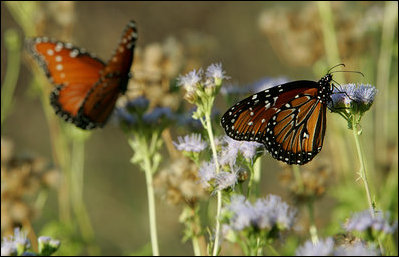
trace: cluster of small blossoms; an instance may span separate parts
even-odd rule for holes
[[[236,164],[237,157],[240,155],[246,160],[251,162],[258,156],[262,153],[263,145],[259,143],[255,142],[243,141],[238,141],[231,138],[225,135],[220,141],[221,149],[219,159],[220,165],[229,165],[231,166]]]
[[[223,169],[218,173],[216,173],[216,166],[213,160],[209,162],[203,162],[199,170],[199,176],[200,182],[204,189],[214,192],[215,190],[217,191],[221,190],[234,189],[235,185],[239,182],[239,178],[241,177],[241,173],[245,172],[244,170],[236,166],[223,167]]]
[[[115,116],[121,127],[121,128],[127,132],[135,131],[139,130],[143,132],[150,132],[154,130],[160,131],[169,125],[171,121],[175,119],[174,115],[170,108],[166,107],[157,107],[149,111],[149,100],[142,96],[127,102],[122,106],[118,106],[115,110]]]
[[[223,71],[221,63],[217,64],[212,64],[208,66],[204,78],[204,73],[202,69],[192,71],[185,75],[178,76],[178,85],[183,87],[186,91],[184,98],[189,102],[193,104],[197,105],[197,109],[193,116],[194,118],[199,119],[207,113],[211,113],[211,110],[215,96],[217,95],[220,90],[222,83],[223,79],[228,79],[229,77],[225,75],[225,71]]]
[[[302,246],[298,247],[296,251],[296,256],[374,256],[378,255],[378,252],[373,245],[369,246],[364,243],[360,241],[350,245],[336,245],[333,239],[330,237],[323,240],[319,240],[318,242],[314,244],[310,240],[305,242]]]
[[[53,239],[50,237],[42,236],[38,238],[38,246],[39,250],[37,254],[31,251],[31,245],[27,237],[26,232],[22,231],[18,228],[14,228],[14,236],[4,237],[1,244],[1,256],[12,256],[33,255],[48,256],[52,254],[57,251],[60,246],[60,241]]]
[[[294,223],[296,214],[296,210],[291,207],[278,196],[270,194],[265,198],[257,199],[255,203],[251,204],[243,195],[236,195],[232,196],[230,204],[225,206],[224,213],[226,224],[224,227],[225,232],[228,231],[265,231],[269,232],[273,229],[277,229],[280,231],[291,229]]]
[[[207,142],[201,140],[201,134],[190,134],[192,135],[187,135],[183,138],[184,137],[178,137],[178,143],[174,142],[173,143],[179,151],[194,152],[200,152],[204,150],[207,146]]]
[[[328,107],[329,107],[331,111],[336,112],[342,115],[350,122],[353,115],[359,115],[358,121],[360,121],[360,117],[369,109],[374,101],[376,95],[378,91],[374,86],[370,85],[359,84],[355,84],[351,83],[351,84],[342,85],[334,88],[333,93],[331,96],[332,101],[328,103]]]
[[[388,234],[393,234],[397,228],[397,221],[391,224],[390,225],[389,219],[389,215],[382,212],[377,212],[373,218],[369,210],[366,210],[361,212],[355,213],[352,216],[344,225],[345,229],[352,232],[356,231],[361,232],[372,232],[373,235],[377,235],[381,233]]]

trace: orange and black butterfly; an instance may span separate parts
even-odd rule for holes
[[[291,164],[303,165],[312,160],[322,149],[326,126],[326,111],[328,103],[331,101],[332,90],[334,85],[331,84],[332,76],[329,71],[326,75],[317,82],[304,80],[285,83],[259,92],[239,102],[226,111],[221,120],[221,123],[227,135],[236,140],[252,141],[256,141],[264,144],[267,150],[276,159]]]
[[[120,94],[124,94],[127,88],[127,84],[130,77],[129,71],[133,61],[134,53],[134,49],[138,36],[135,21],[130,21],[123,32],[121,41],[111,59],[106,63],[87,52],[82,48],[78,48],[69,43],[65,43],[44,37],[37,37],[27,41],[27,46],[28,50],[38,62],[44,70],[47,76],[55,86],[50,95],[50,101],[57,115],[83,129],[91,129],[104,126],[112,112],[114,108],[116,101]]]

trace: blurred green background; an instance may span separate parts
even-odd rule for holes
[[[11,30],[16,31],[21,41],[26,36],[46,36],[68,41],[79,47],[84,47],[106,61],[119,41],[121,32],[129,20],[134,19],[137,23],[139,34],[138,47],[142,49],[153,43],[161,43],[171,36],[188,49],[186,57],[196,59],[181,68],[179,75],[193,68],[205,67],[214,62],[221,62],[232,83],[244,87],[264,77],[284,77],[290,80],[319,80],[331,66],[342,62],[346,64],[345,69],[361,71],[365,77],[347,73],[336,74],[335,79],[340,83],[351,82],[370,83],[379,89],[375,104],[363,119],[363,133],[362,137],[372,189],[380,208],[392,211],[397,218],[398,96],[398,80],[397,2],[327,2],[323,5],[315,2],[93,2],[1,2],[1,71],[2,91],[8,65],[12,65],[13,52],[6,47],[4,34]],[[144,174],[129,162],[132,152],[122,131],[112,123],[103,128],[95,130],[87,141],[85,147],[84,178],[84,202],[94,230],[95,244],[100,247],[102,255],[130,254],[144,249],[149,240],[148,215]],[[315,159],[325,164],[333,172],[327,178],[327,193],[316,205],[316,222],[323,234],[331,221],[338,222],[333,216],[340,207],[358,202],[353,211],[366,209],[366,201],[359,201],[354,195],[365,198],[361,182],[355,182],[358,163],[353,140],[344,120],[329,113],[324,149]],[[41,157],[54,165],[49,127],[42,106],[39,90],[32,85],[33,75],[31,63],[27,61],[26,52],[21,52],[21,62],[10,109],[4,118],[2,105],[2,136],[13,142],[13,155]],[[190,243],[181,243],[183,225],[178,222],[180,208],[166,203],[157,197],[157,214],[161,255],[184,255],[192,252]],[[261,195],[271,193],[280,194],[289,200],[289,192],[280,182],[282,166],[266,154],[263,158],[262,186]],[[48,198],[40,210],[34,210],[30,216],[32,226],[37,234],[50,222],[59,218],[57,189],[52,188],[48,193]],[[3,194],[3,184],[2,180],[2,236],[8,225],[3,217],[3,203],[8,199]],[[221,113],[228,108],[221,97],[216,104]],[[162,167],[168,167],[168,158],[166,152]],[[4,151],[9,151],[2,140],[2,163]],[[342,192],[353,195],[346,199]],[[180,135],[172,132],[173,139]]]

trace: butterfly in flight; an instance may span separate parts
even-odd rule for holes
[[[326,126],[326,110],[330,101],[333,90],[331,69],[337,67],[335,66],[328,71],[326,75],[317,82],[313,81],[302,80],[290,82],[272,87],[252,95],[229,108],[226,113],[222,116],[221,123],[227,135],[235,140],[246,141],[255,141],[264,144],[268,152],[276,159],[289,164],[303,165],[312,160],[322,149]]]
[[[57,115],[83,129],[92,129],[98,127],[103,127],[106,123],[113,110],[119,95],[125,93],[130,75],[129,71],[133,61],[134,53],[134,49],[138,35],[135,21],[130,21],[127,25],[122,35],[122,38],[116,50],[107,64],[82,48],[78,48],[69,43],[58,41],[44,37],[37,37],[27,41],[27,48],[29,52],[44,70],[47,76],[55,86],[50,95],[50,102],[54,109]]]

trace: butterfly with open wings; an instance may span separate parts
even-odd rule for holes
[[[291,164],[303,165],[312,160],[322,149],[326,127],[326,114],[327,106],[331,99],[333,85],[331,84],[332,78],[332,74],[329,72],[317,82],[304,80],[290,82],[272,87],[252,95],[229,108],[222,118],[221,123],[227,135],[236,140],[253,141],[262,143],[275,159]]]
[[[136,25],[135,21],[130,21],[123,32],[121,41],[110,60],[106,63],[87,52],[82,48],[78,48],[69,43],[53,40],[46,37],[37,37],[27,41],[27,48],[29,52],[44,70],[47,76],[55,86],[50,95],[50,103],[54,108],[57,115],[83,129],[91,129],[104,126],[112,112],[119,95],[124,94],[127,88],[127,84],[130,77],[129,72],[133,61],[134,53],[134,48],[138,37]]]

